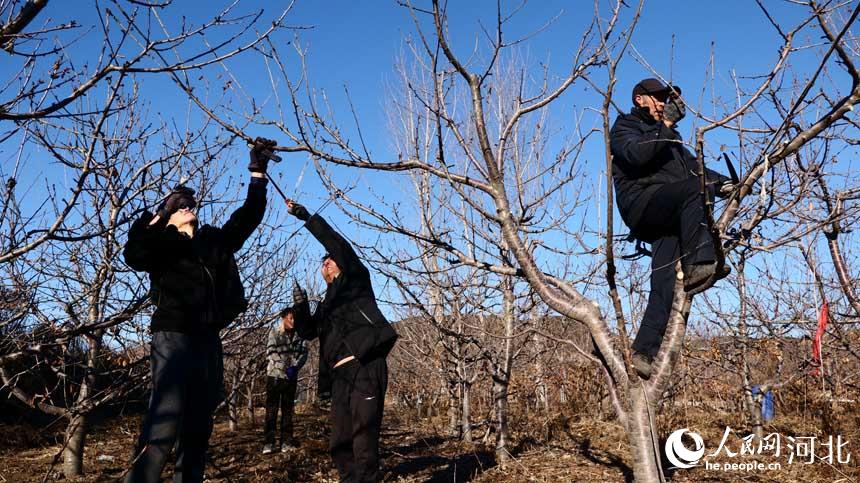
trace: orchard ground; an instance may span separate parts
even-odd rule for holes
[[[447,419],[442,416],[418,418],[411,412],[388,408],[382,438],[385,482],[501,482],[632,481],[625,431],[615,422],[580,418],[574,414],[558,414],[552,417],[521,417],[512,429],[511,460],[502,468],[496,461],[492,434],[482,443],[483,429],[475,429],[475,443],[466,443],[445,434]],[[256,424],[244,418],[236,431],[231,432],[225,415],[219,414],[210,444],[210,464],[207,468],[207,482],[337,482],[336,473],[331,467],[327,449],[328,426],[326,413],[310,405],[300,405],[296,419],[296,435],[300,440],[300,447],[292,452],[262,455],[262,413],[256,413]],[[807,482],[860,481],[857,411],[851,410],[840,416],[838,427],[851,461],[844,464],[819,461],[811,464],[763,455],[754,458],[721,456],[690,469],[680,469],[667,473],[672,481],[689,482],[716,481],[803,481]],[[43,427],[22,424],[3,426],[0,430],[0,482],[53,481],[63,479],[59,467],[62,436],[60,424]],[[122,476],[139,428],[139,415],[113,417],[97,424],[88,439],[85,458],[85,476],[74,481],[92,482],[115,481]],[[710,454],[721,439],[727,425],[743,436],[748,430],[711,411],[686,411],[660,417],[659,428],[690,428],[703,436]],[[775,432],[787,436],[821,436],[820,420],[788,418],[775,419],[765,430],[766,434]],[[754,463],[769,464],[779,462],[780,470],[759,470]],[[729,470],[713,470],[713,462],[731,466]],[[730,449],[738,450],[739,440],[733,438]],[[164,474],[168,479],[173,470],[168,466]]]

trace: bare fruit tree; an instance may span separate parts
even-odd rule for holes
[[[191,178],[201,197],[211,203],[224,202],[223,164],[235,137],[212,122],[164,118],[146,99],[147,84],[167,75],[197,71],[246,52],[280,29],[288,8],[272,19],[259,12],[239,13],[235,3],[199,23],[175,23],[172,2],[93,2],[90,13],[94,26],[77,19],[61,24],[52,23],[59,1],[0,1],[0,36],[7,76],[0,89],[0,148],[5,153],[0,172],[6,181],[0,202],[0,270],[5,298],[15,305],[0,321],[4,347],[0,359],[1,388],[32,408],[65,419],[67,426],[61,453],[66,478],[82,474],[84,449],[93,410],[119,401],[146,382],[143,321],[149,307],[147,284],[122,263],[121,253],[130,223],[145,210],[152,210],[172,186]],[[134,360],[119,361],[117,354],[136,354]]]
[[[534,172],[523,171],[514,148],[518,139],[529,139],[546,125],[535,121],[574,84],[596,85],[603,66],[617,62],[629,42],[637,16],[625,29],[617,23],[624,3],[613,3],[607,14],[596,16],[581,36],[582,40],[567,69],[568,74],[552,83],[548,77],[534,83],[525,71],[511,90],[495,83],[498,64],[504,66],[517,39],[505,40],[505,26],[511,17],[500,11],[497,24],[487,34],[489,49],[462,55],[450,41],[446,12],[438,1],[425,8],[408,4],[419,31],[411,51],[434,87],[422,90],[417,81],[409,94],[417,101],[416,116],[429,117],[438,150],[429,159],[402,152],[398,161],[382,163],[349,141],[327,110],[313,98],[299,103],[299,90],[293,91],[298,116],[295,129],[282,128],[296,143],[283,150],[302,150],[328,164],[392,172],[414,170],[430,174],[469,205],[469,209],[496,228],[500,245],[510,251],[514,264],[510,268],[481,260],[465,239],[461,248],[440,237],[434,241],[460,263],[469,264],[500,275],[512,275],[526,280],[542,302],[560,314],[587,327],[594,343],[594,357],[589,347],[580,350],[602,368],[619,421],[629,436],[634,472],[638,481],[660,481],[661,477],[655,410],[670,384],[685,336],[692,298],[684,293],[680,279],[676,285],[672,314],[661,351],[655,359],[654,376],[646,383],[631,373],[624,355],[628,350],[627,325],[619,304],[613,300],[619,338],[600,308],[597,297],[584,291],[600,261],[593,250],[582,250],[587,257],[558,257],[560,267],[572,259],[579,279],[570,280],[544,261],[558,253],[532,233],[535,216],[541,227],[576,238],[577,218],[565,218],[567,223],[554,224],[553,210],[571,203],[562,201],[571,182],[564,174],[581,151],[574,138],[573,148],[555,157],[543,155]],[[840,7],[826,8],[811,3],[808,16],[788,29],[774,22],[784,41],[778,54],[757,83],[738,92],[739,102],[730,109],[716,99],[720,117],[703,117],[706,124],[698,129],[693,147],[704,163],[708,136],[743,131],[750,156],[740,188],[729,201],[715,224],[716,241],[734,231],[747,233],[777,214],[766,211],[772,191],[763,190],[764,207],[747,200],[781,163],[809,143],[835,132],[859,99],[851,37],[844,35],[857,13]],[[776,87],[773,80],[788,74],[786,59],[796,51],[799,32],[811,28],[811,21],[827,39],[820,65],[848,70],[851,89],[826,97],[807,97],[817,78],[814,70],[800,91]],[[772,128],[739,124],[775,98],[780,105],[776,120],[758,122]],[[606,100],[601,111],[610,114],[615,72],[610,72]],[[406,226],[394,231],[415,237]]]
[[[99,114],[104,107],[93,100],[101,99],[123,82],[200,70],[248,51],[281,28],[289,7],[260,31],[253,30],[264,21],[262,12],[238,14],[235,3],[198,25],[178,25],[176,34],[169,31],[174,25],[162,18],[171,15],[172,2],[109,2],[113,8],[94,6],[92,11],[100,23],[91,27],[74,20],[61,24],[37,24],[38,20],[50,12],[54,4],[47,1],[0,1],[0,16],[11,18],[0,30],[8,76],[0,90],[0,121],[5,121],[0,140],[14,154],[4,162],[3,175],[6,179],[3,195],[3,236],[0,240],[0,263],[7,262],[48,241],[70,236],[72,229],[67,222],[90,176],[98,167],[96,160],[84,159],[80,164],[66,167],[74,172],[75,181],[66,190],[50,194],[52,202],[31,212],[21,206],[19,185],[26,169],[31,169],[25,155],[41,127],[52,126],[56,129]],[[109,106],[109,112],[125,109],[125,105],[119,103]],[[78,231],[73,236],[86,236],[87,232]]]

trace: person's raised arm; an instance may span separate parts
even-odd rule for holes
[[[294,201],[288,200],[288,211],[299,219],[305,222],[305,226],[322,245],[341,270],[345,272],[366,271],[365,267],[349,242],[329,225],[319,214],[310,215],[305,207]]]
[[[163,218],[146,211],[131,226],[128,233],[128,240],[123,251],[124,260],[133,270],[151,272],[155,270],[163,253],[159,240],[167,220]]]
[[[248,168],[251,173],[247,197],[244,203],[234,212],[223,226],[222,231],[226,245],[230,251],[237,252],[261,222],[265,213],[266,201],[266,188],[267,182],[266,173],[268,158],[264,153],[270,150],[277,144],[273,141],[261,138],[257,138],[250,152],[250,160]]]
[[[164,232],[170,218],[175,213],[182,207],[193,207],[195,203],[193,199],[194,191],[184,186],[178,186],[172,190],[157,208],[155,215],[146,210],[131,226],[128,235],[128,241],[123,251],[124,260],[133,270],[151,272],[157,269],[158,264],[170,253],[171,249],[163,238]]]

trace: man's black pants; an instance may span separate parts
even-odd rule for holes
[[[173,482],[178,483],[203,482],[207,447],[213,426],[213,413],[223,397],[223,366],[221,342],[217,332],[190,334],[162,331],[153,334],[150,355],[152,378],[152,390],[148,412],[144,419],[135,455],[136,459],[126,478],[126,483],[149,482],[158,482],[170,451],[176,444],[176,462]]]
[[[355,360],[346,363],[332,370],[332,403],[330,415],[332,427],[330,449],[333,461],[339,473],[341,482],[376,482],[381,480],[379,465],[379,437],[388,378],[387,364],[384,358],[378,358],[363,364]]]
[[[691,178],[684,181],[666,184],[655,193],[649,202],[638,225],[633,231],[638,238],[651,242],[652,257],[649,300],[639,330],[632,346],[635,351],[654,357],[659,351],[671,311],[676,273],[675,264],[683,254],[682,264],[696,264],[713,262],[715,258],[713,243],[707,227],[698,178]],[[713,201],[713,191],[710,196]]]
[[[280,444],[286,443],[293,444],[293,422],[294,402],[296,394],[297,380],[268,376],[266,388],[266,415],[264,431],[264,439],[266,444],[275,444],[275,429],[278,413],[280,409]]]

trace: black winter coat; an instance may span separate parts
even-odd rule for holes
[[[130,227],[128,240],[123,253],[126,262],[132,269],[149,273],[151,298],[155,308],[151,321],[151,331],[174,331],[188,333],[217,330],[227,326],[235,315],[243,310],[244,296],[240,281],[233,276],[236,272],[233,254],[238,251],[262,220],[266,204],[266,180],[252,178],[245,203],[234,212],[221,228],[205,225],[196,230],[194,237],[190,238],[162,219],[150,226],[153,214],[146,212]]]
[[[323,300],[311,315],[307,303],[298,306],[295,315],[295,328],[300,337],[310,340],[320,337],[321,361],[330,369],[342,358],[352,355],[362,362],[387,356],[399,337],[378,308],[369,272],[348,242],[339,234],[319,215],[313,215],[304,225],[325,248],[341,270],[340,274],[328,287]]]
[[[695,156],[683,146],[682,139],[678,132],[661,122],[656,121],[639,108],[635,108],[628,114],[622,114],[616,120],[610,132],[610,146],[613,157],[612,170],[618,208],[625,223],[635,232],[637,228],[643,212],[654,193],[665,184],[697,177],[698,164]],[[721,183],[730,179],[718,173],[706,168],[706,175],[709,181]]]

